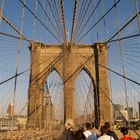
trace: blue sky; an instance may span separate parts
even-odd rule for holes
[[[0,82],[14,75],[17,61],[18,40],[6,37],[0,35]],[[139,79],[140,72],[138,71],[139,67],[140,59],[139,60],[140,52],[139,37],[133,39],[129,39],[121,42],[123,47],[123,53],[125,69],[127,76],[139,82],[140,82],[140,77]],[[108,38],[112,36],[116,32],[117,28],[115,10],[113,10],[105,17],[106,25],[105,27],[102,19],[94,29],[85,37],[79,43],[91,44],[96,42],[105,41],[105,34],[104,30],[106,30],[106,37]],[[5,0],[3,15],[9,19],[18,29],[20,29],[22,13],[22,7],[21,3],[17,0]],[[129,18],[135,14],[135,5],[134,0],[122,0],[117,6],[119,24],[120,28]],[[112,83],[113,99],[114,103],[124,104],[124,91],[123,83],[123,79],[111,73],[110,74]],[[122,73],[120,57],[119,43],[109,43],[109,58],[110,68],[118,72]],[[13,89],[14,88],[13,84],[14,80],[12,80],[5,84],[0,86],[0,106],[2,106],[0,111],[2,114],[5,113],[5,108],[8,104],[9,100],[12,101]],[[28,85],[29,79],[29,72],[28,72],[18,78],[17,89],[17,96],[18,100],[17,104],[18,106],[22,100],[22,106],[25,104],[27,96]],[[96,22],[96,17],[98,21],[103,14],[102,8],[105,12],[114,5],[112,0],[103,0],[103,3],[99,5],[99,8],[97,8],[96,12],[82,32],[83,34],[93,26]],[[46,29],[42,28],[41,24],[36,21],[35,34],[34,39],[41,42],[49,44],[54,44],[58,43],[49,33]],[[30,67],[30,53],[28,47],[29,43],[25,41],[22,41],[21,59],[18,72],[24,71]],[[34,19],[32,15],[25,9],[25,14],[23,28],[23,34],[29,39],[33,40],[33,34],[34,26],[33,28]],[[130,98],[129,104],[137,109],[137,102],[140,101],[138,97],[140,91],[139,86],[127,81],[128,92],[129,100]],[[69,32],[71,32],[73,12],[73,8],[74,0],[64,0],[64,6],[66,26]],[[138,33],[138,29],[137,18],[132,23],[121,32],[120,36],[123,37],[132,34]],[[14,35],[18,35],[12,28],[3,21],[2,21],[0,25],[0,32],[8,33]],[[34,13],[35,9],[36,0],[27,0],[27,4]],[[93,3],[92,3],[85,17],[81,29],[87,20],[93,9]],[[44,16],[43,22],[47,25],[52,32],[55,30],[50,26],[48,19]],[[42,17],[42,9],[38,4],[37,16],[41,19]],[[48,15],[52,18],[51,12],[46,1],[45,9],[46,8]],[[96,31],[98,31],[99,37],[97,40],[97,35]],[[139,10],[140,8],[140,1],[138,1]],[[97,4],[98,0],[95,0],[95,4]],[[0,4],[1,6],[2,0],[0,0]],[[131,96],[135,97],[132,100]],[[79,3],[83,1],[79,0]],[[87,0],[88,4],[89,0]]]

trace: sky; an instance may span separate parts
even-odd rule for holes
[[[118,42],[109,43],[108,58],[108,67],[122,74],[122,64],[120,52],[120,46],[122,46],[123,52],[123,61],[124,63],[126,76],[140,83],[139,72],[140,64],[139,66],[140,61],[139,57],[140,57],[140,41],[139,36],[132,39],[129,39]],[[14,75],[16,70],[17,60],[17,52],[21,42],[21,51],[20,62],[18,68],[18,73],[19,73],[30,68],[30,52],[28,48],[29,44],[27,41],[18,42],[18,40],[0,35],[0,82]],[[116,17],[115,8],[104,18],[105,22],[102,20],[81,40],[78,43],[92,44],[98,42],[106,41],[106,39],[111,37],[117,30]],[[34,18],[26,8],[25,12],[23,24],[23,33],[28,39],[42,42],[46,44],[59,44],[59,42],[55,40],[45,28],[37,21],[34,26]],[[11,21],[13,25],[19,29],[21,28],[22,16],[22,12],[23,8],[21,3],[17,0],[5,0],[3,11],[2,11],[4,16]],[[121,27],[135,14],[136,10],[134,0],[121,0],[117,6],[118,22],[118,27]],[[111,83],[112,98],[115,103],[125,104],[124,85],[124,79],[110,72],[109,75]],[[16,106],[20,106],[20,109],[16,107],[16,111],[18,114],[26,102],[28,89],[29,77],[29,72],[26,73],[18,77],[16,98],[17,98]],[[14,79],[0,86],[0,115],[3,115],[6,111],[9,102],[13,102]],[[89,22],[86,27],[82,30],[81,34],[79,33],[77,38],[79,39],[85,33],[101,18],[106,11],[111,8],[113,4],[113,0],[103,0],[97,9]],[[134,107],[138,111],[138,107],[137,103],[140,99],[139,95],[140,89],[138,85],[131,83],[133,82],[126,81],[127,85],[127,90],[129,101],[129,105]],[[38,3],[37,9],[36,11],[36,0],[26,0],[26,5],[35,13],[37,10],[37,15],[48,28],[57,36],[57,34],[54,30],[49,21],[49,19],[44,16],[41,8]],[[67,30],[71,33],[72,24],[74,1],[72,0],[64,0],[64,10],[66,26]],[[139,31],[137,20],[135,17],[135,20],[130,24],[120,33],[120,37],[137,34]],[[2,32],[18,36],[18,35],[8,24],[1,20],[0,27],[0,32]],[[82,22],[81,29],[88,19],[92,12],[94,7],[98,2],[98,0],[92,0],[92,1]],[[51,20],[55,25],[55,21],[52,14],[48,4],[47,0],[44,6]],[[87,75],[88,86],[86,84],[86,89],[87,91],[90,84],[90,81]],[[51,86],[54,88],[50,88],[50,91],[57,90],[58,86]],[[79,0],[78,9],[78,13],[83,0]],[[51,83],[51,80],[53,80],[53,76],[50,75],[48,83]],[[85,10],[87,5],[90,0],[86,0]],[[138,7],[140,10],[140,1],[138,0]],[[76,88],[76,92],[79,92],[78,88]],[[84,89],[80,89],[84,94]],[[2,4],[2,0],[0,0],[0,5]],[[60,86],[60,95],[62,91]],[[45,0],[41,0],[42,4]],[[57,81],[59,78],[57,76],[56,76]],[[96,37],[98,32],[98,38]],[[118,39],[118,36],[114,37]],[[80,82],[82,75],[80,79],[78,76]],[[58,2],[56,0],[56,5]],[[78,96],[78,93],[75,95]],[[23,112],[26,114],[26,111]],[[61,81],[57,83],[61,83]],[[57,27],[57,25],[54,26]]]

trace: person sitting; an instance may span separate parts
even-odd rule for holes
[[[86,123],[85,126],[86,126],[86,130],[83,132],[87,140],[97,140],[97,139],[96,135],[92,132],[91,131],[91,124],[90,123]]]
[[[109,122],[105,122],[104,126],[106,130],[106,134],[113,137],[114,139],[115,140],[119,140],[115,132],[110,130],[110,123]]]
[[[123,140],[134,140],[134,138],[128,136],[128,128],[124,127],[121,127],[120,131],[123,135],[124,136],[120,139]]]

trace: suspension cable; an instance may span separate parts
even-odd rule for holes
[[[83,9],[82,11],[83,6],[86,6],[84,4],[85,0],[83,0],[82,3],[82,5],[81,5],[79,13],[77,13],[76,28],[75,26],[74,37],[73,37],[74,39],[78,31],[78,27],[80,23],[80,20],[82,15]]]
[[[38,0],[38,3],[43,10],[45,15],[48,19],[48,20],[56,33],[57,33],[58,36],[60,37],[60,36],[57,30],[56,29],[55,25],[53,23],[47,13],[40,1],[41,0]]]
[[[19,45],[18,50],[17,59],[16,70],[15,74],[16,78],[15,76],[14,89],[14,93],[13,100],[14,110],[16,108],[15,105],[16,101],[16,97],[17,83],[17,76],[16,76],[18,73],[19,66],[20,62],[21,48],[22,47],[21,44],[22,40],[20,38],[19,42],[18,47]],[[25,7],[23,7],[22,12],[21,26],[20,29],[21,35],[23,31],[24,18],[25,8]],[[24,5],[26,2],[26,0],[24,0]]]
[[[1,35],[13,38],[20,40],[20,39],[24,40],[23,39],[22,37],[15,36],[7,33],[1,32],[0,31],[0,35]]]
[[[103,93],[110,102],[119,113],[122,117],[123,117],[124,121],[128,123],[127,119],[124,117],[124,116],[116,106],[110,98],[104,91],[100,86],[99,84],[99,87],[102,91]],[[132,128],[136,135],[140,138],[140,136],[137,132],[133,127],[132,125],[131,129]],[[98,84],[97,82],[96,84]]]
[[[59,38],[53,33],[52,32],[40,19],[40,18],[36,16],[33,12],[27,5],[22,2],[22,0],[19,0],[19,1],[31,14],[39,21],[42,26],[44,26],[47,31],[59,42],[61,42]]]
[[[128,121],[129,125],[130,123],[130,115],[129,117],[130,113],[129,115],[128,104],[128,95],[127,90],[126,79],[124,78],[123,77],[124,81],[124,89],[125,93],[126,105],[127,109]],[[122,44],[120,40],[119,41],[120,51],[122,66],[122,75],[125,76],[126,75],[125,72],[124,61],[122,51]],[[117,27],[117,31],[119,31],[119,19],[117,10],[117,6],[115,6],[116,21]],[[120,32],[118,32],[118,40],[120,37]],[[116,1],[117,0],[114,0],[114,4]]]
[[[109,12],[110,14],[110,10],[111,12],[113,8],[117,5],[118,5],[121,0],[118,0],[105,14],[94,24],[91,28],[80,37],[77,39],[77,43],[89,33],[101,20],[107,15],[108,15]]]
[[[72,26],[71,37],[70,41],[72,44],[73,40],[73,34],[76,21],[76,16],[77,10],[78,0],[75,0],[74,6],[73,19]]]
[[[2,14],[3,16],[3,12],[4,4],[5,0],[2,0],[2,2],[0,10],[0,18],[1,16]],[[0,25],[1,23],[1,17],[0,19]]]
[[[27,72],[31,69],[28,69],[20,73],[18,73],[18,74],[11,77],[1,82],[0,81],[0,85],[1,85],[15,78],[16,77],[17,77],[25,73],[26,72]]]
[[[50,2],[50,0],[48,0],[48,4],[50,9],[55,22],[59,31],[60,31],[61,35],[60,35],[62,39],[63,37],[63,35],[61,34],[63,34],[59,27],[58,23],[59,23],[56,18],[56,16]]]
[[[63,23],[62,19],[60,15],[61,11],[60,10],[62,9],[58,9],[56,3],[56,2],[57,1],[53,0],[53,5],[52,5],[54,9],[56,16],[57,14],[57,19],[59,22],[59,27],[62,33],[63,41],[66,39],[64,39],[65,37],[64,36]],[[60,8],[60,7],[59,6],[59,8]]]
[[[83,26],[81,30],[77,36],[76,38],[79,37],[85,28],[86,26],[89,22],[91,18],[95,12],[102,0],[99,0],[92,12],[87,20]],[[103,16],[103,18],[104,18],[104,17]]]
[[[63,0],[60,0],[61,13],[61,17],[63,25],[64,38],[64,42],[65,44],[67,40],[66,33],[66,29],[65,20],[64,11],[64,7]]]
[[[138,0],[135,0],[135,4],[136,10],[137,18],[139,30],[140,33],[140,17],[139,13]]]
[[[28,40],[26,36],[25,36],[13,25],[5,16],[1,15],[0,16],[10,27],[11,25],[11,29],[12,27],[20,36],[20,38],[22,38],[29,42],[30,44],[29,38]]]
[[[137,16],[137,12],[136,14],[133,14],[135,15],[131,17],[119,30],[120,31],[118,31],[113,35],[111,36],[113,37],[111,37],[106,41],[109,42],[117,35],[118,35],[118,33],[122,31],[126,26],[127,28],[127,24],[128,26]],[[139,14],[140,14],[140,10],[138,13]]]
[[[83,22],[85,17],[90,5],[91,5],[92,0],[90,0],[83,15],[81,19],[81,21],[78,27],[77,32],[78,34],[78,30],[79,31],[81,26]]]
[[[78,19],[76,23],[77,24],[76,29],[76,31],[74,32],[76,32],[74,36],[75,37],[76,36],[79,29],[79,25],[83,22],[82,18],[83,20],[83,15],[85,11],[87,3],[85,0],[83,0],[83,1],[80,11],[81,12],[78,16]]]

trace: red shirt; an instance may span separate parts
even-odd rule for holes
[[[134,140],[134,138],[128,137],[125,137],[121,138],[121,140]]]

